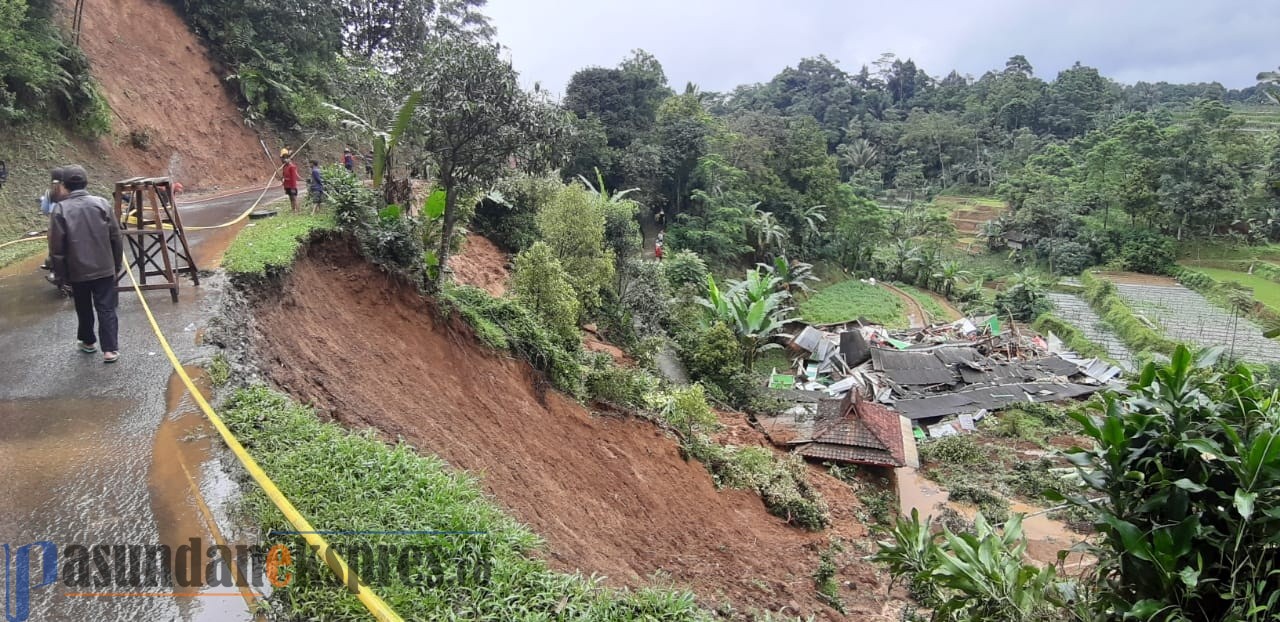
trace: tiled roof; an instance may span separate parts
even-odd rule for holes
[[[874,449],[819,442],[815,442],[800,446],[796,451],[801,455],[811,458],[890,467],[902,466],[888,451],[881,449]]]

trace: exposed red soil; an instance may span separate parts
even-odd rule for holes
[[[330,241],[311,247],[296,266],[278,298],[259,303],[257,344],[267,372],[285,390],[353,429],[372,427],[388,438],[402,437],[421,451],[440,455],[456,468],[474,472],[497,502],[547,540],[545,556],[554,568],[603,574],[610,585],[644,586],[657,572],[694,591],[706,607],[731,602],[738,612],[759,609],[816,615],[820,619],[846,619],[818,600],[812,577],[829,537],[841,537],[847,551],[836,559],[848,620],[894,620],[883,574],[865,560],[867,531],[855,518],[858,501],[848,486],[814,468],[813,482],[830,504],[834,527],[818,534],[794,528],[768,513],[757,494],[739,490],[717,490],[702,464],[682,459],[676,443],[649,422],[626,417],[593,415],[576,402],[550,389],[528,364],[480,346],[465,327],[437,317],[430,302],[359,260],[346,242]]]
[[[468,235],[460,253],[450,260],[450,266],[457,282],[483,289],[493,296],[501,297],[506,291],[506,286],[509,276],[507,268],[508,260],[506,255],[494,244],[483,236],[472,234]]]
[[[224,86],[223,75],[173,7],[162,0],[116,0],[85,3],[80,44],[114,113],[112,136],[101,140],[93,147],[103,155],[102,171],[89,170],[98,175],[171,175],[189,191],[219,186],[237,187],[265,180],[273,170],[254,133],[247,126]],[[149,133],[150,145],[144,151],[133,146],[128,136],[133,131]]]

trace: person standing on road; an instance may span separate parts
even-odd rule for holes
[[[355,162],[354,155],[350,149],[344,149],[343,156],[343,165],[349,173],[354,174]]]
[[[298,210],[297,197],[298,193],[299,173],[296,165],[293,161],[288,150],[281,151],[282,168],[282,186],[286,194],[289,198],[292,212],[297,214]]]
[[[324,187],[322,173],[318,160],[310,160],[310,177],[309,192],[313,202],[312,213],[314,214],[321,204],[324,197]]]
[[[123,248],[121,233],[111,204],[104,198],[88,194],[87,173],[79,164],[61,168],[62,180],[52,197],[54,204],[50,216],[48,242],[51,267],[54,277],[70,284],[78,319],[78,348],[85,353],[94,353],[101,347],[104,363],[114,363],[119,357],[117,308],[118,304],[117,277],[122,272]],[[95,337],[95,311],[98,331]]]

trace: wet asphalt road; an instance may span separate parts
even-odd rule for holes
[[[76,323],[72,300],[60,296],[44,279],[41,254],[0,271],[0,491],[0,543],[14,548],[37,541],[51,541],[62,554],[69,544],[177,545],[195,536],[206,546],[214,544],[209,523],[221,526],[219,537],[236,537],[225,510],[236,489],[224,470],[225,452],[175,378],[133,292],[120,293],[120,362],[105,366],[99,354],[81,354],[74,348]],[[222,592],[223,596],[176,598],[172,596],[87,596],[75,594],[148,590],[117,585],[82,588],[68,586],[61,568],[58,582],[30,591],[30,620],[251,620],[244,595],[225,588],[204,589],[204,593]],[[193,361],[210,356],[209,348],[197,345],[199,330],[220,298],[221,278],[202,278],[199,288],[184,279],[179,302],[173,304],[167,291],[147,291],[147,300],[180,360]],[[260,190],[197,203],[180,200],[184,225],[214,225],[231,219],[257,200]],[[198,267],[212,269],[240,226],[189,234]],[[38,556],[32,556],[32,586],[40,582]],[[16,552],[3,559],[11,572],[16,570]],[[10,592],[5,601],[15,615],[16,602]],[[280,196],[273,188],[265,200]]]

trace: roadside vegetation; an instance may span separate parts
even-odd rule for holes
[[[327,537],[340,551],[366,547],[389,547],[398,551],[412,547],[417,553],[393,573],[377,569],[375,562],[347,554],[346,560],[397,613],[406,619],[456,620],[473,619],[531,620],[564,619],[628,621],[638,619],[691,620],[711,619],[695,605],[692,594],[675,588],[656,587],[632,591],[605,588],[598,579],[553,572],[534,555],[542,545],[538,537],[503,513],[483,491],[477,479],[403,445],[389,445],[369,434],[350,432],[335,424],[321,422],[311,410],[292,402],[285,396],[260,386],[237,390],[226,402],[224,420],[277,485],[318,530],[465,532],[458,535],[335,535]],[[346,619],[364,612],[358,600],[326,575],[298,573],[299,581],[273,591],[268,607],[283,618]],[[253,489],[247,496],[248,507],[265,532],[294,530],[264,494]],[[265,543],[301,545],[301,537],[276,536]]]
[[[283,210],[269,218],[249,222],[223,255],[222,266],[229,274],[247,277],[265,277],[289,267],[295,259],[297,254],[313,232],[331,230],[335,228],[332,211],[326,208],[313,215],[308,210],[298,214],[289,213],[286,203]],[[279,208],[280,204],[273,206]]]

